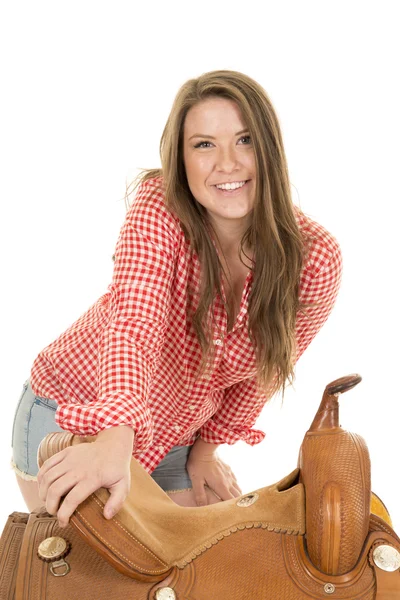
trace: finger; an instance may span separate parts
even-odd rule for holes
[[[38,473],[37,478],[39,485],[43,478],[49,470],[61,462],[65,457],[65,450],[62,450],[46,460],[43,464]]]
[[[60,527],[65,527],[69,524],[69,519],[79,505],[91,494],[98,489],[97,484],[88,485],[87,480],[82,480],[72,488],[63,500],[61,505],[57,513],[58,522]]]
[[[39,496],[42,501],[46,501],[49,490],[52,485],[59,479],[64,476],[67,472],[67,467],[65,461],[63,461],[57,465],[56,465],[45,474],[41,480],[39,484],[38,490]]]
[[[194,497],[197,506],[204,506],[208,505],[208,501],[207,496],[204,485],[205,483],[203,479],[202,480],[194,478],[192,478],[192,485]]]
[[[110,519],[118,513],[122,506],[127,496],[129,491],[129,487],[128,482],[124,479],[109,489],[110,493],[110,496],[105,505],[103,513],[105,518]]]
[[[57,511],[63,498],[78,483],[78,480],[74,474],[70,472],[65,472],[58,478],[54,480],[48,488],[45,500],[46,504],[46,510],[51,514],[56,514]]]
[[[231,491],[235,497],[241,496],[243,493],[239,486],[235,484],[234,483],[231,487]]]
[[[230,490],[230,485],[228,488],[228,485],[223,482],[219,481],[218,484],[214,485],[215,486],[210,486],[213,490],[221,499],[222,500],[228,500],[235,497],[233,493]]]

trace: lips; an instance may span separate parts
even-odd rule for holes
[[[226,190],[217,188],[216,185],[214,185],[216,192],[225,196],[232,196],[239,195],[242,191],[246,189],[248,184],[251,180],[246,180],[246,183],[240,187],[232,190]]]

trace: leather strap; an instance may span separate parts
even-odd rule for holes
[[[381,569],[374,564],[373,565],[376,581],[377,589],[376,596],[376,600],[399,600],[400,596],[400,571],[398,570],[394,572],[388,572]]]

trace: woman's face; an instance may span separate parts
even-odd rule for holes
[[[237,104],[229,99],[212,97],[200,102],[188,111],[184,124],[184,163],[189,187],[195,199],[205,207],[214,226],[223,231],[241,231],[247,228],[255,197],[255,160],[253,144]],[[226,183],[240,184],[241,188],[234,184],[235,189],[231,191],[218,189],[216,185]]]

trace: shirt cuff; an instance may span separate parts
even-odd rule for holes
[[[231,445],[236,443],[238,441],[243,441],[252,446],[261,442],[265,437],[265,433],[260,430],[250,428],[246,429],[230,430],[211,419],[200,428],[200,437],[206,442],[220,444],[226,443]]]
[[[138,400],[133,401],[131,396],[119,394],[103,400],[99,400],[86,404],[73,403],[59,404],[55,416],[56,423],[63,429],[76,435],[87,436],[93,436],[106,429],[123,425],[130,426],[135,432],[133,448],[133,452],[142,452],[151,445],[153,436],[153,421],[150,411]]]

